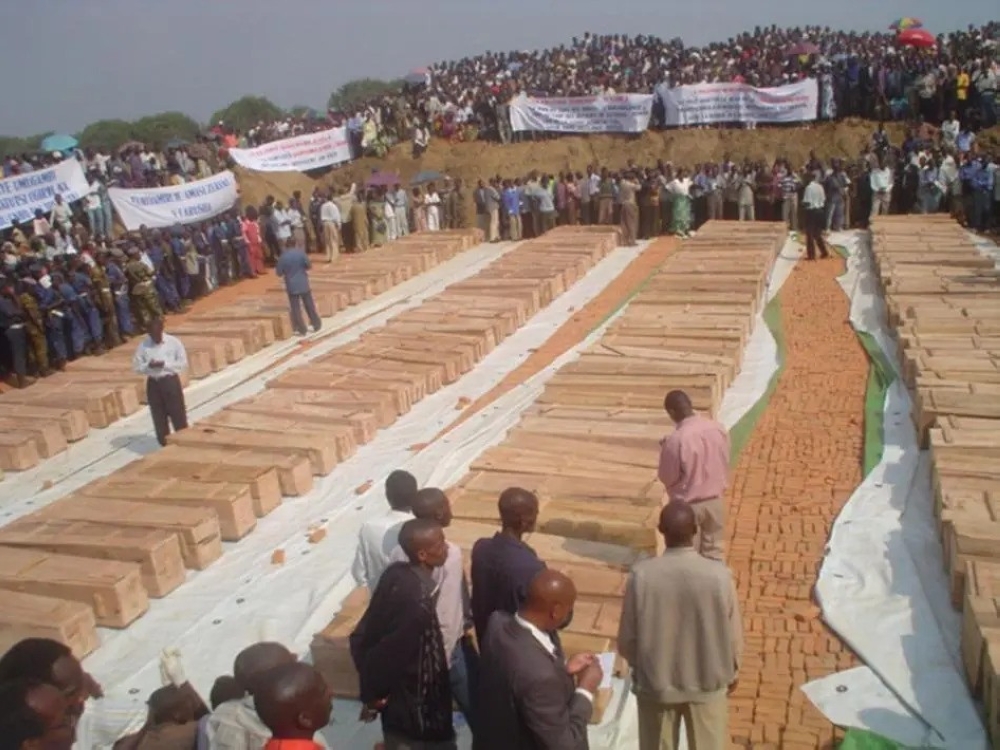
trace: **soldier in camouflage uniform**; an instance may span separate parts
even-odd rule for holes
[[[128,281],[130,296],[138,325],[144,330],[151,320],[162,317],[163,313],[154,285],[154,276],[147,266],[140,261],[138,248],[131,246],[127,252],[129,259],[124,268],[124,272]]]
[[[94,302],[99,312],[103,328],[103,337],[108,346],[115,347],[122,343],[114,302],[114,295],[111,288],[111,283],[105,270],[99,262],[92,265],[88,265],[86,269],[90,277],[95,295]],[[106,256],[106,251],[100,251],[98,256]]]
[[[46,337],[45,321],[34,295],[26,288],[22,287],[18,298],[21,308],[24,312],[29,353],[37,374],[41,377],[46,377],[52,374],[49,361]]]

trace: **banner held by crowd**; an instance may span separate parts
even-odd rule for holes
[[[0,230],[12,226],[15,221],[25,223],[34,219],[37,211],[50,212],[55,203],[55,196],[60,195],[67,204],[78,200],[89,192],[88,183],[80,164],[76,159],[68,159],[48,168],[0,180]]]
[[[235,176],[231,171],[225,171],[217,175],[204,179],[175,186],[145,189],[125,189],[113,187],[107,191],[126,229],[132,232],[144,225],[151,228],[159,228],[204,221],[215,217],[233,207],[240,195]]]

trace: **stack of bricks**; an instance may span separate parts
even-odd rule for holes
[[[989,733],[995,746],[1000,744],[1000,493],[1000,278],[992,260],[979,253],[967,232],[946,216],[878,218],[872,230],[872,251],[885,296],[889,322],[896,330],[900,372],[912,396],[912,415],[921,446],[930,449],[935,507],[954,607],[963,610],[962,651],[970,691],[984,702]]]
[[[10,391],[0,396],[0,470],[24,471],[66,450],[68,444],[85,438],[91,428],[104,428],[138,411],[146,402],[145,379],[132,371],[133,346],[121,346],[100,357],[84,357],[70,364],[67,370],[38,382],[23,391]],[[482,242],[479,229],[411,235],[369,254],[341,256],[332,263],[315,264],[310,275],[317,309],[322,318],[374,297]],[[182,339],[189,359],[189,370],[182,377],[183,384],[206,377],[293,335],[288,303],[282,282],[278,278],[266,293],[168,321],[168,331]]]
[[[174,435],[168,446],[78,490],[39,511],[0,529],[0,598],[0,631],[4,626],[6,590],[45,597],[27,614],[23,605],[16,614],[22,633],[34,624],[51,632],[68,632],[68,627],[53,627],[49,619],[57,601],[76,601],[92,608],[97,626],[125,627],[148,609],[148,599],[167,596],[184,582],[185,569],[202,570],[223,554],[222,541],[240,541],[286,497],[308,494],[316,477],[326,475],[425,396],[458,379],[537,312],[555,300],[617,245],[616,230],[599,232],[560,232],[516,247],[475,276],[447,287],[443,292],[351,342],[275,378],[261,394],[236,403]],[[395,283],[454,255],[482,237],[477,230],[434,237],[421,246],[416,238],[406,241],[413,271],[396,270],[387,283]],[[98,559],[103,575],[54,580],[56,572],[91,571]],[[369,278],[367,294],[385,289]]]
[[[445,535],[463,549],[466,563],[475,540],[491,536],[498,528],[497,497],[507,487],[519,486],[536,492],[541,505],[537,531],[525,539],[550,567],[564,572],[575,581],[579,595],[571,625],[560,635],[567,653],[614,651],[627,572],[637,560],[657,549],[655,526],[664,491],[656,476],[660,439],[670,431],[662,402],[668,389],[685,389],[697,409],[716,414],[725,390],[739,370],[743,350],[764,299],[767,278],[787,235],[783,225],[711,222],[665,262],[607,330],[600,342],[551,377],[540,397],[499,446],[487,450],[473,462],[467,475],[448,491],[455,519]],[[365,596],[354,594],[334,621],[314,638],[313,651],[330,684],[356,689],[349,658],[343,656],[347,636],[364,610]],[[599,724],[604,712],[597,710],[592,721]]]

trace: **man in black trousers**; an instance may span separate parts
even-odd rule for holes
[[[824,209],[826,200],[825,191],[813,172],[808,172],[806,176],[806,185],[803,196],[802,202],[805,212],[806,250],[808,260],[815,260],[817,247],[823,259],[829,257],[828,249],[822,235],[825,223],[825,214]]]
[[[135,372],[147,376],[146,393],[157,441],[162,445],[166,445],[166,439],[172,428],[175,432],[184,429],[188,426],[186,408],[180,374],[188,368],[188,361],[183,344],[174,336],[164,333],[162,318],[153,318],[148,325],[148,334],[140,344],[133,358],[133,368]]]

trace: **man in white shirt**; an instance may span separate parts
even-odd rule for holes
[[[826,201],[824,189],[813,172],[808,172],[805,177],[806,183],[802,202],[805,209],[805,224],[807,259],[815,260],[817,246],[822,258],[829,258],[829,252],[822,234],[825,222],[825,213],[824,209]]]
[[[332,193],[327,193],[325,199],[320,208],[320,219],[323,230],[323,237],[326,259],[329,263],[339,254],[342,218],[339,208],[332,197]]]
[[[352,569],[352,575],[358,585],[362,585],[373,591],[376,583],[390,562],[390,555],[398,545],[399,530],[403,523],[413,518],[410,510],[418,489],[416,479],[408,472],[401,470],[395,470],[385,480],[385,493],[391,511],[385,516],[366,522],[360,530],[358,547]]]
[[[204,735],[199,737],[198,747],[204,746],[214,750],[262,750],[271,738],[272,732],[260,719],[255,709],[253,695],[258,684],[270,670],[295,661],[295,656],[279,643],[262,642],[253,645],[240,652],[235,659],[233,677],[246,693],[242,698],[224,702],[214,709],[203,726]]]
[[[471,625],[471,604],[464,572],[461,549],[453,542],[446,542],[448,552],[444,566],[433,569],[431,576],[436,587],[436,608],[448,665],[453,699],[465,717],[470,729],[475,732],[473,696],[469,678],[470,673],[475,674],[478,666],[478,656],[467,633]],[[446,530],[453,518],[450,503],[444,492],[437,488],[423,488],[416,493],[410,509],[414,517],[436,522]],[[397,545],[390,556],[390,562],[407,562],[409,558],[401,546]]]
[[[72,228],[72,211],[69,205],[63,199],[61,195],[57,193],[53,196],[55,202],[52,208],[50,218],[50,223],[53,228],[62,228],[68,233]]]
[[[89,227],[92,237],[105,237],[109,232],[105,230],[103,221],[104,217],[103,205],[101,198],[101,185],[95,173],[92,178],[88,186],[88,192],[85,198],[85,208]]]
[[[275,233],[281,247],[286,246],[286,241],[292,237],[291,217],[281,202],[277,202],[273,210],[273,217],[275,221]]]
[[[869,222],[879,215],[888,215],[890,206],[891,192],[893,185],[893,174],[891,169],[885,166],[885,160],[880,156],[878,160],[878,166],[872,169],[870,176],[870,182],[872,193],[872,205]]]
[[[187,428],[188,424],[183,388],[179,375],[189,367],[186,352],[181,342],[176,337],[164,333],[162,318],[154,318],[149,323],[148,334],[140,344],[133,358],[133,368],[135,372],[147,376],[146,393],[157,441],[164,447],[172,426],[174,432]]]

